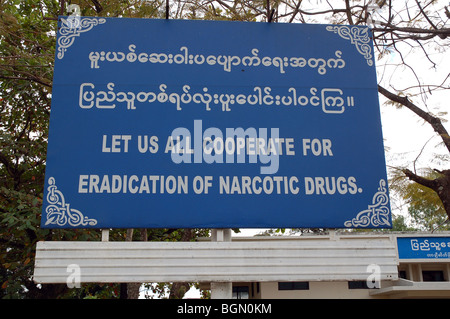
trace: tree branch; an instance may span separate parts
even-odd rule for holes
[[[91,0],[95,7],[96,12],[99,13],[103,10],[103,8],[99,2],[98,0]]]
[[[436,186],[436,180],[431,180],[420,176],[414,173],[408,169],[404,169],[403,172],[409,179],[420,184],[429,188],[435,190]]]
[[[416,0],[416,3],[422,14],[432,27],[436,30],[438,30],[438,29],[435,25],[429,18],[428,16],[424,11],[418,0]]]
[[[438,133],[447,149],[450,153],[450,136],[448,132],[442,124],[441,120],[427,112],[424,111],[410,101],[407,97],[403,97],[393,93],[378,85],[378,92],[380,93],[389,99],[402,105],[406,107],[424,120],[431,125],[435,132]]]
[[[14,76],[10,76],[0,75],[0,79],[18,80],[22,80],[39,83],[40,84],[50,88],[52,87],[52,85],[32,75],[31,75],[24,77]]]
[[[426,34],[436,36],[443,38],[450,36],[450,28],[432,29],[417,28],[411,27],[399,27],[394,25],[381,22],[381,25],[384,25],[384,27],[376,27],[372,28],[373,32],[391,32],[395,31],[407,33],[424,34]]]

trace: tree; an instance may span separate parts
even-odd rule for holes
[[[429,231],[440,230],[450,230],[450,224],[448,224],[448,218],[441,201],[436,192],[429,188],[417,183],[415,183],[403,178],[401,171],[398,171],[397,176],[392,178],[391,183],[391,189],[398,193],[406,203],[408,213],[411,218],[413,223],[423,230]],[[422,172],[423,176],[428,179],[437,179],[440,173],[430,170]]]

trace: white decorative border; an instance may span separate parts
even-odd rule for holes
[[[372,201],[372,205],[368,205],[368,209],[362,211],[358,213],[356,217],[351,220],[349,220],[344,223],[345,227],[367,227],[371,226],[375,227],[386,226],[391,226],[390,221],[390,210],[388,206],[389,200],[387,189],[387,185],[386,181],[382,179],[379,183],[379,187],[377,193],[373,197]]]
[[[46,199],[49,204],[46,208],[47,217],[45,225],[53,224],[59,226],[66,226],[67,224],[73,227],[80,226],[94,226],[97,224],[97,220],[87,218],[79,211],[70,207],[70,204],[65,202],[64,196],[62,192],[58,190],[54,178],[50,177],[48,181],[48,191]]]
[[[327,26],[325,30],[337,33],[342,39],[350,40],[352,44],[354,44],[359,53],[363,55],[366,60],[368,65],[371,66],[373,65],[372,52],[372,48],[370,44],[369,29],[368,27],[363,28],[354,26],[353,27],[345,26],[340,26],[337,25],[333,26]]]
[[[59,31],[58,44],[58,51],[57,55],[58,59],[62,59],[64,56],[64,54],[67,50],[75,41],[75,37],[79,37],[81,33],[84,33],[91,30],[93,27],[106,22],[106,19],[102,18],[87,18],[73,17],[71,16],[67,19],[61,18],[61,26]]]

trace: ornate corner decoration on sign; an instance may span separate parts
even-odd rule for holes
[[[70,207],[70,204],[65,202],[65,199],[63,193],[57,189],[54,178],[50,177],[48,181],[48,191],[46,199],[49,204],[46,208],[47,218],[45,225],[53,224],[59,226],[66,226],[67,224],[73,227],[80,226],[94,226],[97,224],[97,220],[87,218],[79,211]]]
[[[372,201],[372,205],[368,205],[368,209],[362,211],[358,213],[356,217],[351,220],[349,220],[344,223],[345,227],[368,227],[391,226],[390,221],[390,210],[388,206],[389,199],[387,191],[387,185],[386,181],[382,179],[379,183],[379,187],[377,192],[373,197]]]
[[[102,18],[88,18],[74,17],[70,16],[66,19],[61,17],[61,26],[59,32],[60,34],[58,38],[58,51],[57,55],[58,59],[63,59],[64,55],[67,50],[75,41],[75,37],[79,37],[81,33],[84,33],[91,30],[93,27],[106,22],[106,19]]]
[[[359,27],[339,26],[327,26],[325,30],[337,33],[342,39],[350,40],[352,44],[354,44],[359,53],[364,56],[369,66],[373,65],[372,53],[372,49],[370,45],[369,29],[368,27],[364,28]]]

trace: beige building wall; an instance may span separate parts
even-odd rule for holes
[[[357,287],[349,288],[349,281],[340,279],[332,280],[313,278],[307,282],[303,282],[292,286],[285,285],[284,290],[279,288],[279,282],[241,283],[236,283],[233,285],[247,285],[249,288],[249,298],[254,299],[391,299],[414,298],[446,298],[450,298],[450,254],[448,258],[432,259],[404,259],[398,257],[398,252],[396,252],[396,268],[398,272],[398,277],[393,280],[381,279],[380,289],[367,289],[361,278],[349,280],[359,280],[359,282],[353,282]],[[424,236],[438,236],[449,237],[449,232],[443,232],[439,234],[413,233],[392,234],[392,239],[395,243],[397,236],[413,237]],[[372,233],[369,237],[375,240],[380,236]],[[343,260],[331,260],[330,265],[335,263],[339,264]],[[383,260],[380,256],[379,263]],[[450,241],[447,246],[450,247]],[[377,264],[378,260],[374,262]]]
[[[284,299],[334,299],[338,298],[347,299],[357,299],[374,298],[369,295],[369,289],[348,289],[348,282],[309,282],[309,290],[278,290],[278,282],[269,282],[265,283],[261,283],[261,299],[275,299],[279,298]]]

